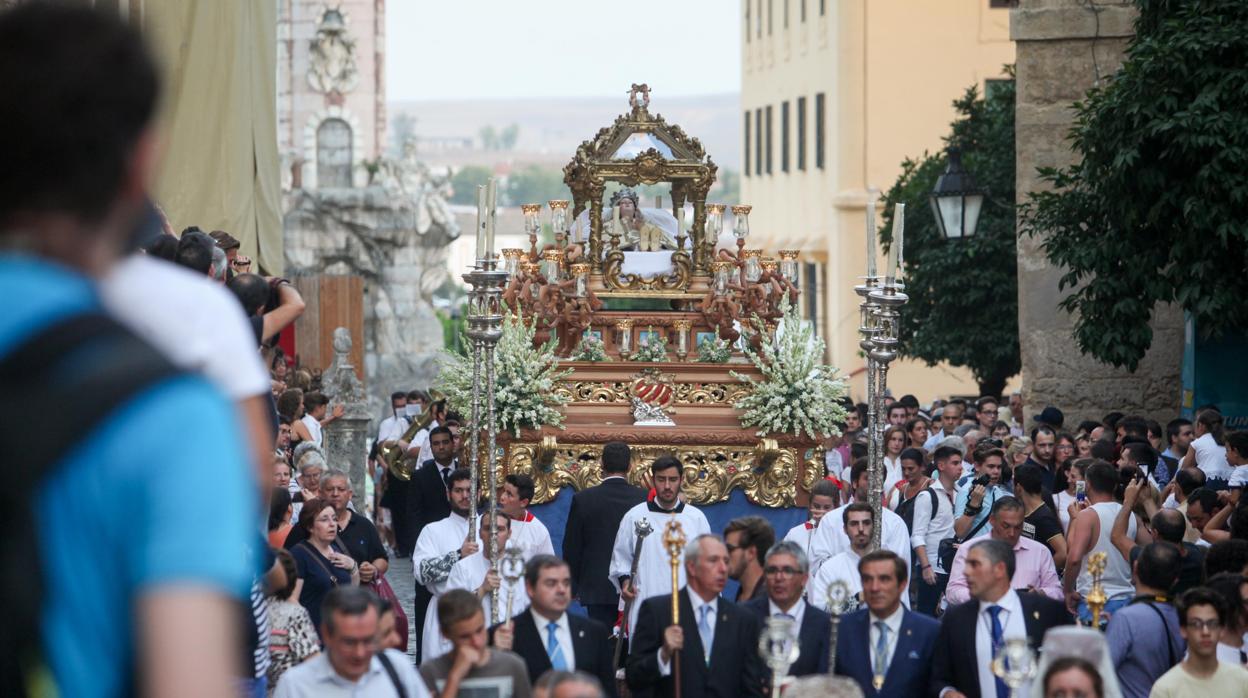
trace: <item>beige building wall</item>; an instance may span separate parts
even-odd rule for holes
[[[752,204],[750,248],[799,249],[818,277],[818,326],[829,347],[829,361],[852,379],[852,394],[859,400],[865,395],[865,360],[857,349],[858,298],[852,289],[866,270],[865,205],[867,188],[887,189],[896,180],[903,159],[938,150],[955,114],[951,103],[969,86],[1002,76],[1002,66],[1014,61],[1014,47],[1009,37],[1009,11],[991,0],[741,0],[743,47],[742,102],[743,149],[748,116],[748,152],[743,153],[742,202]],[[914,393],[923,403],[941,395],[976,395],[976,386],[968,370],[903,361],[894,363],[889,382],[895,394]],[[824,159],[821,168],[817,162],[816,101],[823,94]],[[784,171],[783,114],[785,101],[789,102],[788,172]],[[805,134],[797,129],[798,98],[806,100]],[[766,107],[771,106],[771,160],[768,174]],[[755,114],[763,115],[761,148]],[[805,169],[800,169],[799,145],[805,147]],[[910,212],[911,216],[932,215],[923,210]],[[759,173],[758,150],[764,155]]]

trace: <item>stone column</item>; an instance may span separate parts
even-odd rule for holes
[[[1178,413],[1183,336],[1182,312],[1173,306],[1157,306],[1151,319],[1154,341],[1135,373],[1110,367],[1078,352],[1072,334],[1074,318],[1057,307],[1064,294],[1057,289],[1061,270],[1051,265],[1041,248],[1043,240],[1021,235],[1018,242],[1019,324],[1025,409],[1028,419],[1050,404],[1064,410],[1067,429],[1084,419],[1097,419],[1113,409],[1153,417],[1163,422]],[[1028,193],[1045,188],[1036,173],[1039,166],[1065,167],[1075,160],[1066,136],[1073,122],[1072,102],[1083,98],[1087,89],[1111,79],[1122,63],[1136,15],[1132,1],[1108,0],[1090,4],[1084,0],[1024,0],[1011,13],[1011,37],[1016,43],[1017,90],[1016,107],[1016,167],[1018,204],[1026,203]]]
[[[329,409],[331,413],[341,404],[344,410],[343,415],[325,426],[326,455],[331,467],[347,471],[352,489],[352,499],[357,513],[366,512],[366,481],[370,477],[367,466],[367,441],[372,420],[364,387],[349,359],[352,343],[350,333],[346,328],[338,327],[333,334],[334,359],[329,369],[323,374],[322,385],[325,394],[330,397]]]

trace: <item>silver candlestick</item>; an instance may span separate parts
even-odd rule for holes
[[[778,698],[781,694],[781,687],[789,668],[800,656],[800,647],[798,643],[798,630],[795,620],[788,618],[768,617],[759,638],[759,651],[771,672],[772,691],[771,696]]]
[[[1035,677],[1038,667],[1035,653],[1031,649],[1026,638],[1010,638],[1004,642],[991,661],[991,669],[994,675],[1001,679],[1010,690],[1010,695],[1014,696],[1022,685]]]
[[[874,349],[875,327],[877,306],[871,297],[884,280],[878,276],[864,277],[864,283],[855,287],[855,292],[860,298],[859,347],[867,357],[866,389],[868,410],[867,421],[868,473],[873,522],[871,550],[878,550],[881,539],[882,496],[884,471],[882,456],[883,418],[881,413],[882,395],[877,395],[877,382],[878,364],[870,358]],[[852,481],[849,485],[851,493],[856,485]]]
[[[827,590],[828,612],[831,617],[828,670],[831,675],[835,672],[838,636],[840,618],[845,609],[845,605],[850,597],[849,587],[844,581],[837,579],[830,583]]]
[[[489,516],[490,524],[489,537],[491,569],[499,571],[500,557],[497,547],[497,471],[496,467],[497,431],[495,420],[495,348],[502,334],[503,307],[502,296],[509,277],[508,272],[496,268],[496,260],[492,252],[486,252],[473,269],[461,277],[472,287],[468,295],[467,326],[466,333],[471,343],[473,358],[473,375],[470,440],[470,459],[472,490],[470,505],[470,530],[475,531],[480,490],[481,464],[480,460],[481,430],[485,430],[486,441],[485,466],[488,479]],[[493,594],[492,623],[499,622],[499,594]],[[485,381],[481,381],[481,368],[484,363]]]
[[[505,618],[511,618],[513,614],[513,608],[515,587],[524,574],[525,562],[522,549],[515,546],[508,546],[504,553],[501,565],[501,575],[508,584],[507,611]]]

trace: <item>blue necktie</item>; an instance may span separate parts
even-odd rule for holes
[[[888,665],[887,658],[888,640],[889,626],[883,621],[876,621],[875,625],[880,633],[876,643],[875,652],[874,672],[875,686],[877,691],[881,689],[883,684],[883,680],[887,672]]]
[[[1004,609],[998,605],[993,605],[987,608],[987,610],[991,616],[991,629],[992,653],[991,657],[995,658],[1003,645],[1004,640],[1003,635],[1003,627],[1000,618],[1000,614]],[[1010,698],[1010,691],[1008,687],[1002,679],[994,675],[997,698]]]
[[[559,671],[567,671],[568,667],[566,659],[558,641],[556,634],[558,626],[557,622],[550,622],[546,625],[548,632],[548,640],[546,650],[550,659],[552,669]]]
[[[699,610],[699,615],[698,628],[701,641],[704,651],[704,660],[709,666],[709,660],[713,639],[708,617],[712,610],[711,604],[703,604]]]

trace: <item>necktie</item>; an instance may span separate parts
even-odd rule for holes
[[[557,622],[550,622],[546,625],[548,632],[548,640],[546,650],[551,662],[552,669],[559,671],[568,671],[568,667],[566,659],[558,641],[556,633],[558,626]]]
[[[992,605],[986,609],[991,616],[991,631],[992,653],[991,657],[995,658],[1003,644],[1003,627],[1000,618],[1000,614],[1004,609],[997,605]],[[1000,677],[995,677],[995,681],[997,698],[1009,698],[1010,694],[1010,690]]]
[[[449,467],[444,467],[441,471],[442,475],[442,479],[446,488],[449,489],[449,477],[451,471]]]
[[[888,666],[887,657],[887,651],[889,644],[889,627],[885,622],[876,620],[874,624],[879,633],[875,649],[874,672],[873,684],[877,691],[882,689]]]
[[[712,611],[712,606],[709,604],[703,604],[699,610],[699,615],[698,628],[700,637],[704,652],[704,660],[709,666],[709,659],[713,638],[709,622],[709,616]]]

